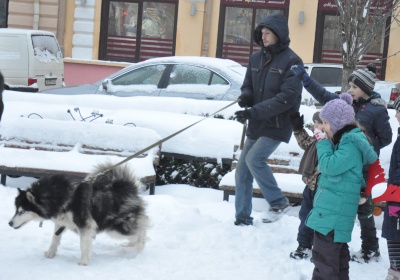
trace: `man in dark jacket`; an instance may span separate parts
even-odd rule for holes
[[[269,157],[282,142],[289,142],[292,132],[292,127],[289,116],[294,112],[298,112],[301,100],[302,84],[293,74],[290,70],[292,65],[303,63],[299,56],[289,48],[290,41],[287,20],[283,15],[275,13],[269,15],[262,20],[254,31],[254,40],[262,48],[257,52],[251,55],[245,78],[241,90],[241,95],[238,100],[239,106],[246,109],[235,113],[238,120],[249,121],[246,135],[247,137],[236,168],[235,180],[236,186],[236,197],[235,201],[236,213],[235,225],[252,225],[253,220],[251,216],[252,208],[252,195],[253,179],[255,179],[264,197],[271,207],[262,222],[273,222],[288,210],[289,202],[278,186],[271,170],[266,162]]]
[[[1,73],[0,71],[0,122],[1,120],[1,119],[3,112],[4,109],[3,96],[2,96],[4,88],[4,78],[2,74]]]

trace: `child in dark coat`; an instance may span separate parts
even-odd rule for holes
[[[303,191],[303,197],[299,213],[300,224],[298,230],[297,240],[299,245],[296,250],[290,253],[290,257],[294,259],[307,259],[311,254],[314,231],[305,225],[306,219],[312,208],[312,203],[317,185],[317,179],[320,173],[317,167],[318,162],[317,157],[316,146],[317,140],[314,136],[310,136],[304,128],[304,122],[303,117],[297,112],[291,115],[291,119],[295,136],[299,146],[305,151],[300,162],[299,173],[302,174],[302,180],[306,185]],[[314,131],[322,130],[322,121],[319,116],[319,112],[315,112],[312,118],[314,123],[313,130]]]
[[[384,212],[384,216],[382,228],[382,237],[387,239],[387,243],[390,266],[386,280],[400,280],[400,226],[399,222],[400,206],[400,202],[387,201],[386,208]],[[398,136],[393,146],[390,163],[388,179],[387,183],[395,185],[400,187],[400,128],[398,128]],[[394,108],[396,111],[396,119],[400,122],[400,96],[394,102]]]

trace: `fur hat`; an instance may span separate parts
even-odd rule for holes
[[[340,99],[335,99],[330,101],[324,105],[320,112],[320,118],[325,121],[329,123],[331,129],[333,134],[334,134],[346,125],[353,123],[355,120],[355,114],[354,110],[352,106],[352,96],[348,93],[343,93],[339,95]]]
[[[375,86],[375,82],[377,78],[375,73],[366,69],[358,69],[360,70],[356,70],[348,77],[348,82],[352,82],[356,85],[369,96],[371,95],[373,91]]]

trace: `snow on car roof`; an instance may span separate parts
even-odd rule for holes
[[[170,56],[168,57],[151,58],[146,60],[124,68],[125,69],[129,69],[139,67],[142,65],[147,65],[157,63],[187,63],[191,64],[204,66],[214,70],[218,70],[219,72],[224,73],[228,75],[235,80],[239,84],[243,82],[244,76],[247,69],[235,61],[228,59],[210,57],[190,56]]]

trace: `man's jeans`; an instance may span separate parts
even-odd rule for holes
[[[287,202],[285,197],[279,188],[271,170],[266,162],[269,157],[275,150],[281,142],[267,137],[261,137],[256,140],[246,139],[245,143],[236,167],[235,180],[236,187],[235,194],[236,221],[246,224],[252,224],[253,217],[251,217],[252,207],[252,200],[253,178],[255,179],[264,197],[271,207],[280,207]]]

